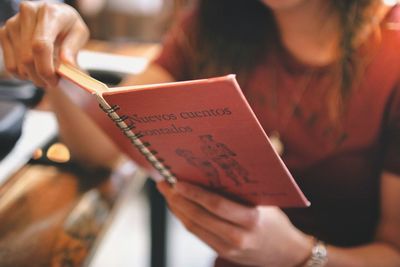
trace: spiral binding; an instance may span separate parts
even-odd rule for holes
[[[115,123],[127,137],[131,140],[131,142],[140,152],[152,165],[166,180],[169,184],[175,184],[177,180],[174,174],[170,172],[170,167],[163,164],[164,160],[156,157],[157,151],[148,149],[151,146],[149,142],[143,142],[139,139],[144,136],[140,133],[134,133],[135,126],[133,122],[128,124],[126,121],[129,117],[127,115],[123,115],[119,116],[116,112],[121,108],[117,105],[110,106],[103,98],[97,95],[100,104],[99,105],[102,110],[106,113],[108,117],[115,122]]]

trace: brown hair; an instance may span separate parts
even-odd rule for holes
[[[239,80],[245,80],[247,75],[259,62],[263,53],[270,48],[271,40],[277,40],[278,33],[271,10],[260,1],[252,0],[200,0],[198,4],[198,20],[194,45],[196,53],[196,65],[194,71],[195,76],[206,76],[230,73],[237,73]],[[339,14],[342,34],[339,46],[341,58],[337,67],[338,85],[332,95],[336,97],[331,97],[332,107],[337,111],[342,110],[347,98],[351,92],[358,67],[358,62],[355,58],[354,39],[359,30],[366,22],[366,11],[376,0],[331,0],[330,4],[332,9]]]

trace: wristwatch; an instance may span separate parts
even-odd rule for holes
[[[308,260],[304,266],[307,267],[323,267],[327,264],[328,260],[328,252],[326,246],[323,241],[317,240],[316,241],[312,249],[310,258]]]

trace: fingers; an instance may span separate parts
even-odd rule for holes
[[[86,26],[75,10],[64,4],[52,4],[45,2],[40,2],[22,1],[20,5],[20,13],[7,21],[4,27],[0,29],[0,39],[3,50],[5,65],[8,72],[22,79],[31,79],[36,85],[44,87],[50,87],[55,86],[58,82],[58,77],[55,70],[56,63],[59,59],[61,51],[64,51],[64,57],[70,61],[74,59],[79,50],[85,43],[88,40],[89,32]]]
[[[229,245],[224,242],[224,241],[217,237],[213,234],[206,230],[197,223],[193,221],[192,221],[185,216],[184,213],[177,210],[171,209],[171,211],[175,214],[185,227],[187,230],[194,234],[200,239],[207,244],[212,248],[220,255],[224,254],[226,251],[230,251],[230,249]]]
[[[57,38],[61,37],[62,33],[69,31],[75,20],[69,19],[68,15],[61,13],[54,5],[44,4],[39,7],[37,17],[36,27],[33,33],[32,42],[32,50],[35,68],[37,73],[41,79],[51,86],[55,86],[57,84],[58,78],[55,72],[54,61],[55,53],[54,55],[55,47],[55,43]],[[58,23],[51,23],[56,19]]]
[[[175,189],[186,198],[198,204],[204,208],[217,216],[234,224],[249,229],[251,229],[256,226],[259,218],[259,213],[256,207],[251,207],[245,206],[229,200],[217,194],[208,191],[197,186],[182,182],[178,182]]]
[[[8,58],[10,66],[6,68],[14,75],[21,76],[23,75],[23,70],[19,64],[18,65],[19,52],[21,43],[19,38],[20,34],[20,28],[18,22],[18,15],[16,15],[8,20],[5,25],[5,31],[6,37],[5,35],[6,42],[7,40],[10,45],[12,50],[12,56],[15,58],[12,60]]]
[[[89,31],[85,24],[80,23],[76,23],[70,31],[66,36],[61,46],[60,56],[62,60],[64,60],[74,65],[76,65],[76,57],[80,48],[84,46],[84,44],[88,41],[89,37]]]
[[[20,46],[19,54],[20,56],[19,65],[24,66],[26,72],[29,78],[37,85],[44,86],[43,82],[37,74],[35,70],[34,60],[32,50],[32,38],[36,25],[36,15],[38,7],[36,3],[25,1],[20,4],[20,11],[19,15],[20,21],[20,33],[21,45],[23,43],[22,50]]]
[[[165,184],[159,184],[158,187],[160,191],[165,197],[170,207],[173,211],[178,212],[185,215],[186,218],[192,221],[195,221],[197,225],[200,225],[210,233],[229,244],[236,246],[244,242],[243,238],[245,235],[245,229],[236,226],[214,215],[206,210],[202,207],[195,203],[185,198],[178,193],[174,192],[174,190],[169,186]]]
[[[3,52],[3,58],[5,67],[8,72],[15,75],[17,71],[17,66],[13,48],[11,42],[11,41],[8,36],[7,31],[5,27],[0,28],[0,39]]]

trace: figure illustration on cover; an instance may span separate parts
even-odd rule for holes
[[[208,135],[200,135],[199,138],[201,143],[200,148],[204,157],[197,157],[192,151],[180,148],[176,149],[176,154],[186,159],[187,162],[201,170],[210,180],[210,185],[219,187],[223,186],[220,181],[218,169],[214,165],[214,164],[222,170],[229,179],[237,186],[248,183],[255,183],[249,177],[248,171],[234,158],[236,155],[226,144],[215,141],[212,135],[206,134]]]
[[[219,174],[218,171],[210,161],[206,159],[195,156],[192,151],[178,148],[176,151],[176,154],[186,159],[187,162],[193,166],[199,169],[205,176],[209,178],[210,187],[211,186],[220,188],[222,185],[219,178]]]

